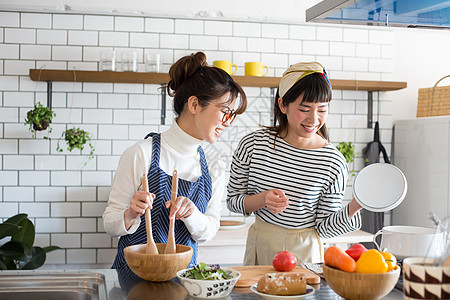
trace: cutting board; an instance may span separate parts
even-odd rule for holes
[[[281,273],[273,268],[273,266],[269,265],[259,265],[255,266],[243,266],[229,267],[241,273],[241,276],[234,287],[249,287],[258,282],[261,276],[267,273]],[[306,275],[307,284],[320,284],[320,277],[314,273],[310,271],[299,266],[297,266],[293,270],[283,273],[302,273]]]

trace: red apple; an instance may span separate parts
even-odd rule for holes
[[[280,251],[274,256],[272,264],[275,269],[279,271],[289,271],[296,267],[297,261],[295,255],[288,251]]]

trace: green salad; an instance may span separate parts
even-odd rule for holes
[[[227,274],[223,269],[221,269],[219,264],[211,265],[207,266],[206,264],[201,262],[192,269],[187,271],[184,273],[184,277],[191,279],[208,280],[223,280],[230,279],[232,278],[231,274]]]

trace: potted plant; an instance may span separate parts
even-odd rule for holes
[[[48,107],[43,105],[39,102],[37,102],[32,110],[27,112],[27,116],[25,120],[25,125],[29,125],[29,129],[33,134],[33,139],[35,136],[35,131],[41,131],[47,129],[53,118],[56,114]],[[49,128],[49,133],[51,132],[51,128]],[[48,139],[48,136],[43,138]]]
[[[33,246],[35,238],[35,228],[32,222],[28,218],[27,214],[18,214],[8,219],[4,222],[0,224],[0,240],[10,236],[10,240],[0,246],[0,270],[29,270],[36,269],[42,266],[46,259],[46,253],[62,248],[55,246],[50,246],[42,248],[37,246]]]
[[[355,147],[353,143],[352,145],[352,142],[341,142],[335,147],[339,150],[346,160],[347,164],[354,162],[355,152]],[[355,170],[353,169],[348,172],[353,176],[355,176]]]
[[[85,131],[82,129],[73,127],[73,128],[65,130],[62,134],[61,139],[64,135],[64,138],[68,146],[67,150],[71,151],[76,148],[76,149],[83,150],[87,142],[90,148],[90,151],[88,159],[89,160],[93,158],[93,154],[95,150],[91,142],[91,138],[89,132]],[[57,151],[61,152],[64,150],[60,147],[58,139]]]

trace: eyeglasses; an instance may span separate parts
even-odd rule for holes
[[[230,124],[233,122],[236,116],[236,115],[235,111],[226,107],[225,110],[222,110],[223,115],[224,114],[222,118],[222,123],[226,123],[228,120]]]

